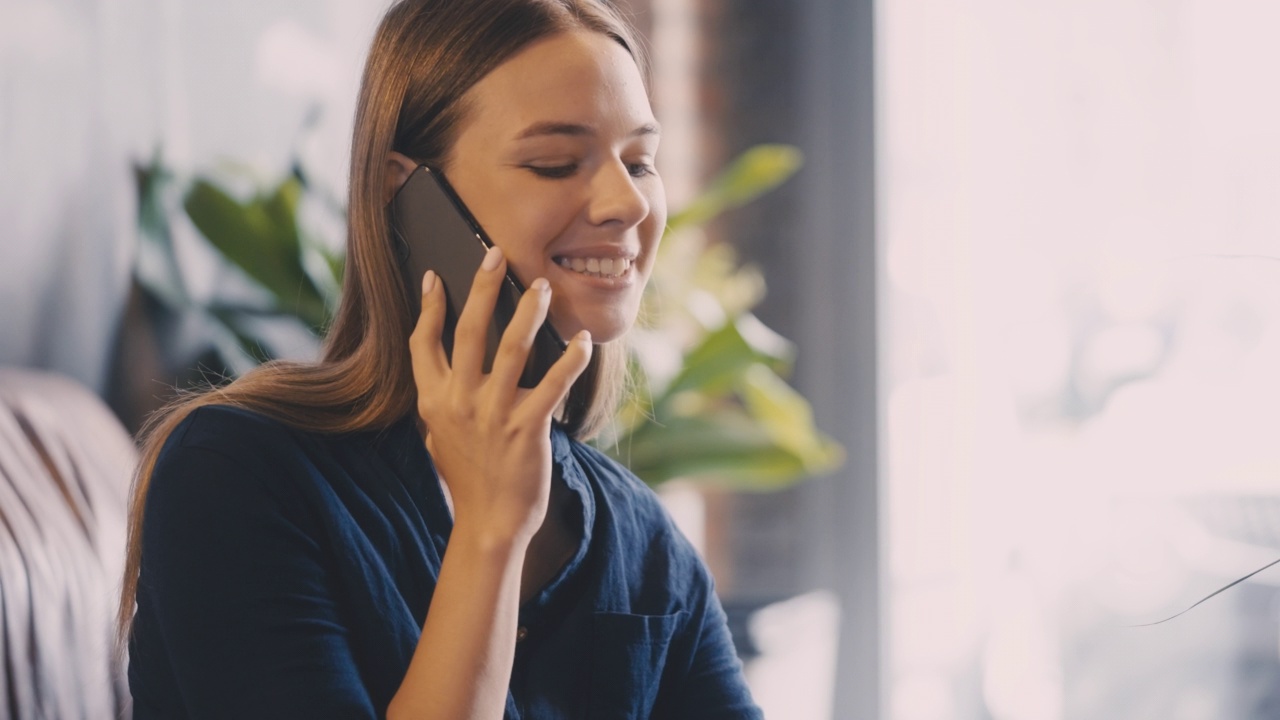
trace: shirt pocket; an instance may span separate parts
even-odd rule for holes
[[[595,612],[593,621],[592,658],[589,706],[591,720],[639,720],[648,717],[656,699],[671,640],[685,613],[666,615],[645,615],[611,612]]]

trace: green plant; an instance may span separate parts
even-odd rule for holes
[[[157,155],[147,166],[135,168],[139,203],[139,246],[133,276],[148,298],[161,325],[173,327],[194,321],[204,329],[200,339],[184,350],[169,348],[170,364],[185,364],[196,358],[216,375],[237,376],[270,358],[313,351],[338,301],[343,261],[336,245],[302,223],[304,202],[310,204],[312,211],[345,222],[345,213],[331,197],[312,188],[298,164],[280,181],[264,185],[240,170],[230,169],[221,183],[209,177],[179,178]],[[196,292],[179,259],[177,234],[192,230],[214,250],[225,271],[240,275],[211,293]],[[239,199],[223,186],[238,182],[255,186],[246,199]],[[179,343],[172,329],[167,340],[170,345]],[[281,332],[282,326],[293,326],[293,332]]]
[[[672,215],[645,300],[644,323],[636,331],[632,365],[637,390],[620,412],[615,426],[597,443],[653,486],[679,476],[747,489],[773,489],[837,467],[844,457],[840,446],[816,429],[808,402],[785,382],[795,352],[792,344],[767,328],[750,311],[764,295],[764,281],[756,268],[741,265],[730,245],[708,243],[701,227],[727,209],[743,205],[787,180],[801,165],[799,151],[787,146],[761,145],[744,152],[694,203]],[[170,318],[195,316],[208,328],[206,341],[220,365],[214,372],[234,376],[282,353],[281,344],[269,329],[282,323],[302,327],[314,348],[337,302],[343,262],[333,238],[325,238],[302,219],[317,213],[344,220],[342,205],[312,185],[298,164],[278,183],[252,182],[242,198],[211,177],[180,178],[158,158],[138,170],[140,247],[134,277],[159,313]],[[238,293],[215,292],[202,297],[191,291],[175,248],[175,232],[186,227],[196,230],[245,289]],[[209,352],[168,353],[178,365]]]
[[[843,448],[816,428],[809,403],[783,379],[791,369],[795,346],[762,324],[750,311],[763,297],[765,285],[758,268],[740,263],[733,248],[725,243],[709,243],[702,227],[725,211],[745,204],[783,183],[801,166],[801,156],[794,147],[762,144],[748,150],[728,166],[695,201],[671,216],[645,301],[642,326],[635,331],[633,361],[637,390],[619,414],[613,431],[598,444],[652,486],[677,477],[725,484],[738,489],[767,490],[780,488],[808,476],[833,470],[843,462]]]

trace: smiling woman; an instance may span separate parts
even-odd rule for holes
[[[552,287],[550,319],[562,337],[570,337],[586,328],[599,343],[618,339],[633,323],[667,217],[661,180],[652,167],[659,136],[639,67],[623,45],[599,33],[576,31],[538,41],[481,79],[467,94],[472,118],[462,129],[442,168],[460,197],[498,245],[525,286],[544,276]],[[418,159],[394,152],[390,177],[399,185],[416,166]]]
[[[391,8],[376,35],[363,78],[353,142],[348,261],[341,307],[319,364],[269,363],[227,387],[185,401],[158,418],[150,431],[135,487],[121,616],[130,651],[135,717],[664,717],[757,718],[708,571],[642,482],[582,442],[611,415],[620,380],[621,338],[633,324],[665,222],[664,190],[652,166],[658,138],[636,41],[605,4],[584,0],[403,0]],[[485,257],[457,323],[451,360],[442,346],[446,295],[432,271],[406,288],[388,221],[388,199],[419,163],[441,169],[497,246]],[[535,333],[546,319],[572,341],[536,388],[516,386]],[[507,271],[528,287],[501,341],[491,372],[482,371],[486,330]]]

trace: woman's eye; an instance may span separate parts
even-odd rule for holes
[[[547,166],[542,166],[532,165],[527,167],[533,172],[540,177],[553,178],[565,178],[571,176],[578,168],[578,164],[565,164],[567,165]]]
[[[628,171],[632,177],[638,178],[654,174],[655,170],[652,166],[646,163],[629,163],[627,166]]]

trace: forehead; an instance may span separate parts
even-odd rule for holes
[[[548,37],[528,46],[488,74],[468,91],[466,98],[470,107],[470,121],[463,134],[481,134],[492,140],[514,139],[529,125],[551,121],[584,124],[608,132],[628,133],[641,125],[653,122],[653,115],[640,71],[631,55],[615,40],[602,34],[585,31],[571,31]]]

